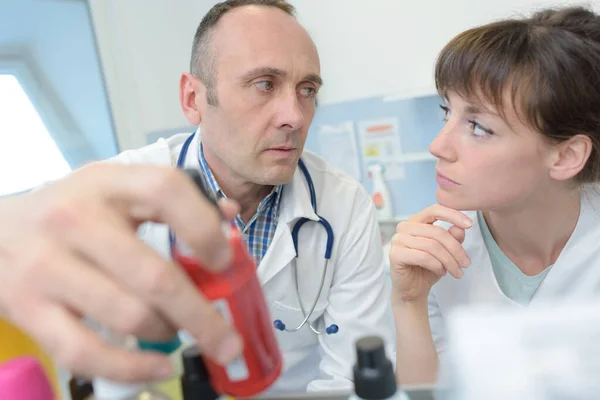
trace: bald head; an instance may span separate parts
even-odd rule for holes
[[[180,82],[180,102],[189,124],[202,126],[202,148],[207,162],[220,185],[231,191],[239,191],[244,185],[257,186],[261,190],[265,187],[288,183],[295,172],[316,108],[316,97],[321,87],[320,62],[316,46],[306,31],[286,9],[263,4],[268,0],[251,3],[231,7],[216,20],[210,16],[211,24],[203,20],[200,38],[196,50],[196,61],[192,66],[192,73],[183,73]]]
[[[256,12],[263,8],[267,8],[271,11],[277,11],[291,18],[295,19],[295,8],[284,0],[227,0],[212,7],[202,20],[197,29],[193,41],[190,70],[191,74],[197,77],[205,84],[207,91],[207,102],[212,105],[217,105],[218,101],[214,88],[217,72],[215,66],[215,47],[212,42],[213,37],[217,29],[217,25],[222,25],[221,20],[228,14],[237,9],[244,8],[252,8],[251,12]]]

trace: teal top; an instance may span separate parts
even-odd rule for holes
[[[483,240],[488,251],[490,257],[492,268],[499,286],[503,293],[509,298],[515,302],[525,306],[529,304],[531,299],[546,276],[552,267],[550,266],[540,273],[534,276],[525,275],[502,251],[497,244],[488,227],[482,212],[478,210],[478,221],[481,229]]]

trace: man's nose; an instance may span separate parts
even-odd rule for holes
[[[287,131],[294,131],[298,130],[303,126],[305,118],[304,112],[295,89],[294,91],[289,90],[282,94],[277,105],[277,126],[281,129]]]

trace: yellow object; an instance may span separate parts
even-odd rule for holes
[[[180,382],[179,377],[174,377],[174,378],[166,381],[155,384],[153,388],[168,396],[169,399],[174,400],[182,400],[182,395]]]
[[[43,367],[53,387],[56,399],[60,399],[60,391],[58,381],[58,374],[56,369],[56,365],[53,361],[40,347],[36,342],[13,325],[6,321],[0,318],[0,364],[12,358],[27,355],[35,357]]]
[[[174,373],[172,377],[164,381],[152,383],[152,388],[159,391],[167,396],[171,400],[183,400],[180,379],[183,367],[181,359],[181,354],[186,346],[180,345],[179,348],[169,355],[173,365]]]

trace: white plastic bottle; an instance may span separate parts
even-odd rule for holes
[[[146,384],[131,384],[133,383],[123,384],[98,378],[94,380],[94,400],[172,400],[167,396],[165,394],[151,388]]]
[[[359,339],[356,343],[356,347],[357,361],[353,369],[354,379],[354,393],[348,400],[410,400],[405,392],[397,387],[395,373],[391,361],[387,358],[383,340],[377,336],[369,336]]]
[[[93,381],[94,400],[176,400],[153,387],[156,382],[138,383],[123,383],[109,380],[104,378],[96,377]],[[133,349],[138,347],[138,342],[134,336],[121,336],[113,333],[107,329],[102,327],[100,331],[103,337],[112,344],[124,347],[124,348]]]
[[[372,164],[368,166],[368,171],[373,183],[372,188],[372,199],[375,205],[377,219],[380,221],[384,220],[389,221],[394,218],[394,210],[391,193],[385,181],[384,174],[384,167],[380,164]]]

